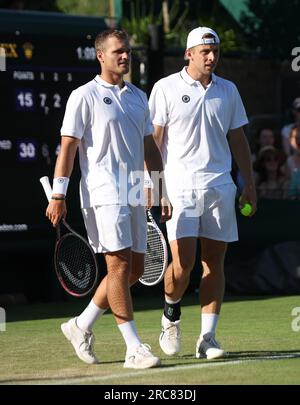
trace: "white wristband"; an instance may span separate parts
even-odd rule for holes
[[[61,194],[66,195],[69,182],[69,178],[67,177],[58,177],[53,179],[53,183],[52,194]]]
[[[153,189],[153,183],[149,174],[148,171],[144,171],[144,188]]]

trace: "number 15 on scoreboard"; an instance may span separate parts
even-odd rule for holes
[[[35,107],[34,102],[34,95],[32,89],[28,89],[22,88],[24,89],[16,89],[16,95],[15,99],[16,105],[16,110],[19,111],[34,111]]]

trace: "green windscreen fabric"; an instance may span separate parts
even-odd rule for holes
[[[250,14],[247,4],[247,0],[219,0],[220,2],[226,9],[234,18],[239,24],[240,21],[241,13],[244,12],[247,14]]]

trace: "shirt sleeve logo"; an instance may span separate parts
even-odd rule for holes
[[[190,101],[190,97],[188,95],[184,95],[182,96],[182,100],[184,103],[188,103]]]
[[[109,104],[113,103],[112,102],[112,100],[108,97],[104,97],[103,99],[104,103]]]

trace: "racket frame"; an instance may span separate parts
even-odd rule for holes
[[[93,291],[98,281],[99,276],[99,272],[97,260],[93,250],[85,238],[71,228],[69,224],[62,218],[61,222],[68,231],[69,232],[61,236],[61,227],[60,222],[56,228],[57,233],[57,237],[54,254],[54,263],[55,271],[61,285],[67,293],[75,297],[84,297],[89,294]],[[59,248],[64,239],[70,236],[70,235],[79,238],[87,247],[91,252],[95,267],[96,271],[96,276],[95,276],[93,284],[89,289],[82,293],[77,293],[68,288],[61,274],[60,267],[58,263],[58,256]]]
[[[145,281],[142,275],[140,279],[139,278],[140,283],[146,286],[152,286],[156,285],[160,283],[164,277],[165,272],[168,266],[168,250],[166,241],[164,236],[162,232],[153,217],[151,213],[150,209],[147,209],[147,234],[148,232],[148,226],[150,226],[154,228],[158,234],[162,243],[163,255],[164,262],[163,263],[163,268],[160,275],[155,281],[151,282]],[[146,267],[145,269],[144,273],[145,275]]]
[[[61,236],[61,227],[60,222],[56,227],[56,241],[54,255],[54,266],[57,277],[61,285],[67,293],[73,296],[78,297],[83,297],[91,293],[94,289],[98,281],[99,275],[99,270],[97,260],[94,252],[89,244],[87,240],[78,233],[71,228],[64,218],[62,218],[61,222],[69,232]],[[96,272],[95,278],[92,286],[88,290],[83,293],[77,293],[69,289],[66,285],[63,279],[59,270],[58,262],[57,258],[58,254],[59,246],[64,239],[71,235],[75,236],[83,241],[92,254],[95,266]],[[48,176],[44,176],[40,178],[40,180],[49,203],[52,195],[52,189],[49,180]]]

